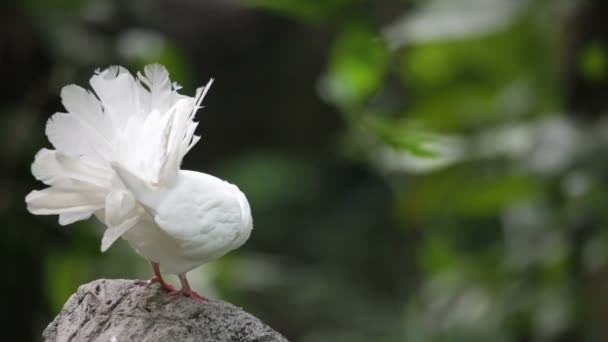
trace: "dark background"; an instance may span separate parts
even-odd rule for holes
[[[44,186],[34,180],[29,169],[37,150],[50,146],[43,132],[46,119],[62,109],[59,94],[62,87],[73,82],[85,87],[96,68],[119,64],[134,72],[155,61],[167,66],[173,79],[184,86],[183,93],[191,95],[212,76],[216,81],[197,116],[202,140],[187,156],[183,167],[213,174],[238,185],[251,201],[255,229],[249,242],[236,252],[188,274],[195,288],[204,294],[236,303],[295,341],[607,341],[608,288],[608,162],[608,123],[605,116],[608,102],[608,7],[604,1],[492,0],[425,1],[289,0],[113,0],[6,1],[0,3],[0,126],[3,143],[0,152],[0,269],[3,301],[2,340],[34,341],[79,285],[97,278],[149,278],[148,266],[123,241],[102,255],[99,251],[102,228],[93,220],[60,228],[55,217],[33,216],[25,210],[24,197],[30,191]]]

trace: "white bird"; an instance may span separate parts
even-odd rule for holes
[[[98,72],[89,81],[96,95],[76,85],[68,85],[62,89],[61,98],[67,113],[56,113],[47,122],[46,133],[55,150],[43,149],[38,152],[32,165],[32,174],[50,187],[43,190],[33,191],[26,196],[27,210],[36,215],[58,214],[60,225],[66,225],[95,216],[107,226],[100,246],[103,253],[121,236],[136,252],[151,263],[154,275],[147,283],[158,282],[173,295],[184,294],[199,300],[206,299],[191,289],[186,277],[187,272],[203,264],[220,257],[244,244],[252,231],[252,219],[249,204],[245,196],[236,186],[208,174],[180,169],[183,157],[201,138],[193,134],[198,124],[192,120],[213,80],[197,90],[194,98],[178,94],[180,86],[170,81],[168,72],[162,65],[146,65],[143,74],[139,73],[134,78],[125,68],[114,66]],[[183,287],[177,291],[163,280],[161,272],[177,274]]]

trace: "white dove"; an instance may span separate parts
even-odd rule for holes
[[[186,278],[187,272],[205,263],[220,257],[244,244],[252,231],[252,219],[249,204],[245,196],[236,186],[208,174],[180,169],[183,157],[201,138],[193,134],[198,124],[192,120],[213,80],[198,89],[194,98],[178,94],[179,85],[170,81],[168,72],[162,65],[147,65],[135,78],[124,68],[115,66],[96,73],[89,81],[97,96],[76,85],[68,85],[62,89],[61,98],[67,112],[54,114],[47,122],[46,133],[55,150],[43,149],[38,152],[32,165],[32,174],[50,187],[43,190],[33,191],[26,196],[27,210],[36,215],[59,214],[59,224],[65,225],[94,216],[107,226],[102,239],[101,249],[104,253],[119,237],[125,238],[136,252],[151,263],[154,275],[147,283],[158,282],[173,295],[184,294],[201,301],[206,299],[191,289]],[[163,279],[160,271],[178,275],[183,286],[177,291]]]

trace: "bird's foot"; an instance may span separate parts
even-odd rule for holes
[[[170,292],[175,292],[175,288],[170,284],[166,283],[162,278],[155,275],[145,283],[148,285],[151,285],[158,282],[161,286],[164,289]]]
[[[199,302],[203,302],[207,300],[207,298],[188,288],[186,289],[182,288],[182,289],[170,292],[168,295],[171,296],[175,296],[183,294],[183,295],[188,296],[198,301]]]

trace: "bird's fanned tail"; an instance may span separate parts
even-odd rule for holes
[[[113,165],[119,165],[137,178],[139,183],[155,191],[171,185],[175,178],[184,156],[201,138],[194,135],[197,124],[193,118],[212,82],[198,89],[194,98],[177,93],[179,86],[171,82],[167,71],[162,65],[148,65],[135,78],[123,67],[111,67],[96,73],[90,80],[94,93],[73,84],[63,88],[61,96],[66,112],[53,115],[47,123],[46,133],[55,150],[43,149],[38,153],[32,166],[33,176],[50,187],[43,190],[31,192],[26,198],[28,210],[35,214],[59,214],[59,224],[67,224],[86,219],[94,214],[108,227],[101,248],[105,250],[125,232],[148,213],[134,198],[132,191],[116,174]]]

